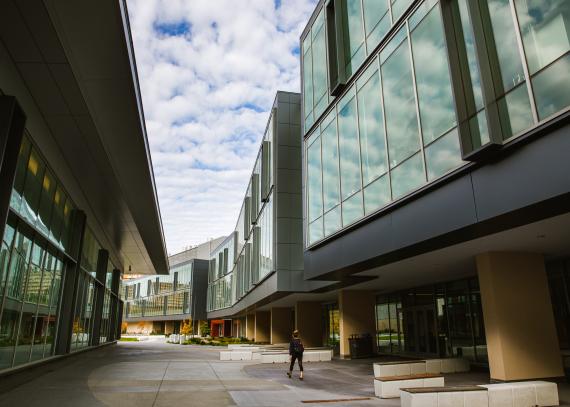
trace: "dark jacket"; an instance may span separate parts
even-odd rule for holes
[[[295,354],[302,355],[304,350],[304,346],[299,338],[293,338],[290,343],[289,348],[289,354],[291,355]]]

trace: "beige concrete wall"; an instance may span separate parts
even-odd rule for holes
[[[246,335],[247,339],[251,340],[255,340],[255,314],[247,314],[246,317]]]
[[[368,291],[340,290],[338,300],[339,307],[340,341],[340,357],[350,357],[349,338],[352,334],[366,334],[375,335],[375,296],[373,292]]]
[[[270,344],[283,344],[289,343],[292,335],[293,327],[292,321],[293,319],[293,308],[271,308],[271,329]]]
[[[141,321],[137,322],[128,322],[127,325],[127,330],[126,334],[148,334],[152,333],[153,329],[153,322],[151,321]]]
[[[255,331],[254,335],[255,339],[255,342],[270,343],[270,337],[271,313],[268,311],[259,311],[255,313]]]
[[[481,292],[491,378],[506,381],[556,377],[564,375],[544,262],[542,255],[525,253],[492,252],[479,255],[476,259]]]
[[[301,338],[305,347],[317,347],[323,345],[322,318],[322,305],[318,302],[297,302],[295,306],[295,329],[299,330]]]

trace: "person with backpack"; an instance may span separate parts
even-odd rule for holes
[[[304,349],[303,343],[299,337],[299,331],[295,330],[293,333],[289,348],[290,359],[291,361],[289,370],[287,374],[290,379],[292,377],[292,373],[294,366],[296,360],[298,360],[300,371],[300,375],[299,379],[303,381],[303,366],[302,362]]]

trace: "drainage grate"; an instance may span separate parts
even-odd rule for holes
[[[319,400],[303,400],[300,402],[305,403],[334,403],[341,402],[360,401],[364,401],[372,399],[368,397],[360,397],[358,398],[337,399]]]

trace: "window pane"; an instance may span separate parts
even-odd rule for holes
[[[570,53],[546,69],[535,76],[532,80],[539,118],[543,119],[570,105]]]
[[[449,133],[425,148],[426,161],[428,176],[428,180],[432,180],[442,175],[461,164],[461,155],[458,135],[456,128]]]
[[[341,222],[341,206],[339,205],[324,215],[324,219],[325,237],[337,231],[342,227]]]
[[[322,239],[323,237],[323,218],[321,217],[309,225],[309,244],[312,244]]]
[[[531,109],[527,90],[526,83],[513,90],[498,102],[502,130],[504,139],[506,139],[530,127],[533,123]]]
[[[443,25],[439,7],[434,7],[427,16],[412,33],[411,36],[420,114],[424,144],[431,142],[456,125],[456,121],[446,47],[444,39]]]
[[[391,171],[393,198],[396,199],[419,187],[425,183],[425,177],[421,154],[417,154]]]
[[[320,137],[316,137],[318,138],[309,146],[307,155],[308,159],[307,167],[308,171],[307,179],[308,197],[309,201],[308,205],[309,217],[310,222],[321,216],[323,211],[322,202],[322,189],[321,166],[321,158]]]
[[[313,38],[313,75],[314,97],[315,105],[320,107],[314,114],[317,118],[324,110],[326,103],[321,103],[326,97],[328,88],[327,81],[327,72],[326,49],[325,33],[324,24],[322,24],[320,29]],[[319,18],[323,19],[322,12]]]
[[[366,215],[367,215],[386,205],[386,204],[390,202],[390,187],[388,178],[387,174],[372,183],[364,189],[364,199],[365,211]]]
[[[342,207],[342,221],[344,227],[350,224],[363,217],[363,209],[362,194],[363,193],[359,192],[354,195],[348,199],[343,202]]]
[[[412,0],[392,0],[392,12],[394,23],[402,15],[412,2]]]
[[[415,153],[420,149],[417,118],[408,44],[407,40],[400,45],[382,66],[382,78],[384,94],[384,100],[390,161],[390,166],[393,167]]]
[[[49,231],[49,225],[53,204],[54,197],[56,186],[55,180],[49,171],[46,171],[44,177],[42,185],[42,191],[40,201],[38,223],[37,225],[40,230],[47,234]]]
[[[43,162],[33,148],[28,162],[26,180],[24,188],[24,198],[22,202],[23,216],[32,223],[35,224],[39,207],[39,201],[41,189],[43,181],[45,166]]]
[[[348,77],[352,74],[363,61],[365,57],[363,43],[364,37],[362,15],[361,0],[343,0],[343,4],[344,46],[346,69]]]
[[[336,120],[333,120],[322,133],[322,138],[323,174],[324,211],[327,211],[338,204],[340,201],[340,184],[339,167],[338,142],[336,128]]]
[[[305,117],[309,117],[312,112],[313,108],[313,94],[312,71],[312,51],[309,47],[305,52],[303,60],[303,78],[304,90],[303,94],[304,98],[304,111]],[[308,130],[307,126],[304,131]]]
[[[341,190],[343,199],[344,199],[361,189],[361,177],[357,123],[356,100],[353,96],[342,108],[339,112],[338,120],[339,132],[340,156],[341,182]]]
[[[458,0],[459,11],[463,37],[469,71],[474,99],[474,103],[476,110],[482,109],[484,105],[482,91],[480,73],[476,53],[475,42],[472,24],[469,15],[467,3],[468,0]],[[469,112],[470,114],[475,112]]]
[[[378,23],[384,16],[389,10],[388,5],[388,0],[363,0],[364,11],[364,15],[367,35],[371,33]]]
[[[570,50],[570,2],[566,0],[553,0],[549,1],[539,0],[515,0],[526,55],[531,75],[543,68]]]
[[[15,176],[14,187],[13,187],[10,205],[14,210],[18,212],[20,211],[21,201],[23,194],[25,179],[27,171],[27,167],[31,146],[28,138],[24,135],[20,148],[18,158],[16,171]]]
[[[487,121],[484,109],[477,115],[470,119],[469,123],[470,133],[472,141],[473,148],[475,149],[490,142],[490,137],[488,131]]]
[[[387,171],[387,165],[384,126],[381,105],[381,98],[380,77],[378,72],[375,72],[369,80],[358,92],[358,104],[362,161],[362,167],[364,184],[367,184]]]
[[[505,91],[509,90],[525,80],[525,77],[517,43],[513,18],[508,0],[488,0],[488,7],[495,41],[496,51],[500,67],[500,77]]]

